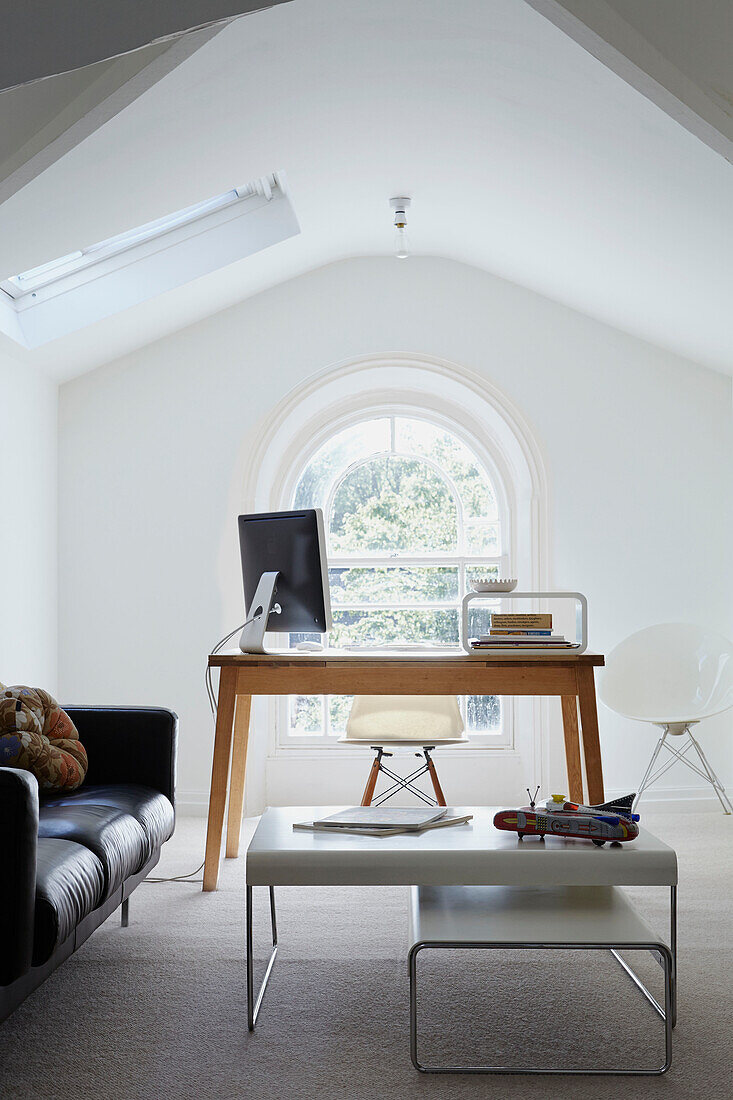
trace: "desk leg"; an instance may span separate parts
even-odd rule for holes
[[[578,666],[577,671],[578,697],[589,804],[597,804],[605,801],[597,713],[594,673],[593,666]]]
[[[230,764],[237,670],[234,666],[221,668],[218,699],[216,727],[212,768],[203,884],[203,891],[216,891],[218,879],[222,837]]]
[[[579,733],[577,696],[561,696],[566,764],[570,800],[577,803],[583,803],[583,782]]]
[[[238,857],[243,809],[251,703],[251,696],[238,695],[236,699],[232,752],[231,775],[229,789],[229,802],[226,841],[226,858],[234,858]]]

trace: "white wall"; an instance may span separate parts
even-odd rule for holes
[[[3,413],[0,434],[0,682],[25,683],[55,691],[56,685],[57,605],[56,535],[57,527],[56,497],[57,467],[56,459],[57,383],[0,353],[0,407]]]
[[[235,626],[242,611],[241,591],[222,590],[221,560],[236,544],[239,454],[253,428],[287,392],[317,370],[355,356],[396,352],[438,356],[479,372],[507,393],[534,427],[551,478],[552,586],[581,589],[589,597],[591,648],[604,651],[641,626],[664,620],[694,620],[733,634],[733,576],[729,570],[733,441],[731,378],[703,369],[474,268],[441,259],[372,259],[346,260],[292,280],[60,388],[60,682],[65,700],[168,705],[182,717],[179,786],[184,804],[206,800],[213,734],[202,685],[207,651],[220,635]],[[629,788],[636,782],[654,743],[648,729],[600,711],[607,789]],[[711,756],[725,780],[733,773],[728,719],[717,719],[705,733]],[[353,788],[333,769],[334,801],[353,799]],[[666,778],[670,790],[689,788],[694,778],[676,768]],[[266,731],[256,729],[255,761],[266,756]],[[556,714],[551,738],[556,762],[560,759],[561,734]],[[454,775],[453,799],[460,802],[458,774]],[[497,794],[517,798],[520,787]]]

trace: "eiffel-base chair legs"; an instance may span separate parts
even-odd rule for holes
[[[644,791],[652,785],[677,762],[681,762],[712,786],[726,815],[733,813],[733,804],[724,787],[709,763],[699,743],[691,731],[689,723],[676,730],[669,724],[662,726],[663,732],[655,748],[648,766],[638,790],[634,805],[635,810]],[[663,748],[671,755],[671,759],[665,759],[663,764],[654,769]],[[672,742],[671,738],[685,735],[687,739],[679,750]],[[697,760],[689,759],[693,753],[697,755]]]
[[[379,805],[403,790],[410,792],[427,805],[447,806],[431,753],[435,746],[423,746],[421,752],[414,754],[423,760],[422,764],[406,777],[399,776],[384,763],[384,759],[394,755],[385,751],[383,746],[370,746],[376,755],[372,763],[362,799],[361,806]],[[434,798],[426,794],[416,786],[416,780],[426,774],[430,776],[435,796]],[[391,785],[381,792],[377,800],[373,802],[376,785],[381,772],[393,781]]]

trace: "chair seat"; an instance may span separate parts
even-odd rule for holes
[[[410,742],[427,745],[462,737],[464,727],[457,696],[387,696],[364,696],[356,695],[353,701],[346,727],[346,738],[376,744],[384,743]]]
[[[733,706],[733,643],[718,633],[687,623],[665,623],[648,627],[633,634],[617,645],[607,656],[605,668],[599,677],[599,697],[606,706],[625,717],[660,725],[695,722],[722,712]]]
[[[105,870],[98,856],[83,844],[61,839],[44,837],[38,840],[33,955],[33,966],[39,966],[48,960],[56,948],[68,938],[84,917],[93,911],[103,899],[105,884]]]
[[[645,792],[674,764],[681,763],[712,786],[726,814],[733,814],[733,804],[689,726],[733,707],[733,643],[721,635],[701,627],[684,623],[663,623],[640,630],[617,645],[608,656],[599,684],[599,699],[610,709],[622,716],[662,727],[663,731],[637,790],[634,809]],[[687,742],[679,749],[669,740],[687,734]],[[662,750],[669,755],[658,762]]]
[[[345,736],[338,739],[338,743],[364,747],[380,747],[384,748],[399,747],[420,748],[424,746],[438,748],[444,746],[468,743],[468,737],[420,739],[412,738],[408,739],[372,738],[352,738]]]

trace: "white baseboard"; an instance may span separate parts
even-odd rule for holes
[[[643,815],[673,811],[687,813],[699,812],[722,811],[720,802],[710,786],[668,788],[670,787],[651,788],[644,794],[639,808]],[[181,816],[205,818],[208,812],[209,790],[177,790],[176,795],[176,810]],[[607,800],[630,793],[628,789],[610,789],[605,792]],[[729,794],[733,789],[733,783],[726,785]]]
[[[176,792],[176,812],[182,816],[189,817],[207,817],[208,812],[209,790],[192,790],[178,789]]]
[[[710,785],[692,787],[660,788],[650,787],[643,795],[638,808],[642,817],[656,813],[667,813],[671,811],[685,813],[723,811],[717,796]],[[610,789],[605,792],[607,801],[629,793],[628,789]],[[730,792],[731,788],[730,784],[725,787]]]

